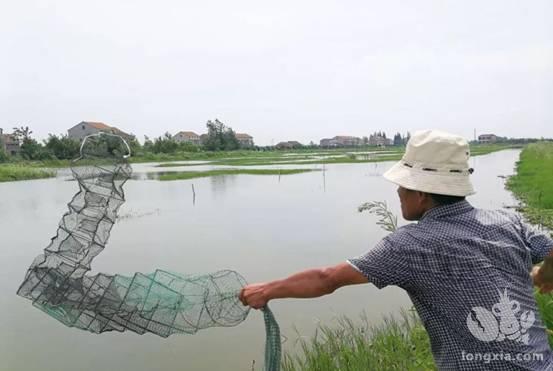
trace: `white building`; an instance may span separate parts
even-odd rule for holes
[[[200,145],[200,136],[197,134],[191,131],[181,131],[179,132],[173,136],[173,140],[177,142],[178,143],[191,143],[196,145]]]
[[[17,138],[12,134],[3,134],[3,130],[4,129],[0,128],[0,151],[1,151],[10,155],[17,155],[20,151],[20,144]]]
[[[498,137],[494,134],[483,134],[478,136],[478,142],[481,143],[494,143],[497,141]]]
[[[376,134],[370,135],[368,143],[371,146],[377,146],[382,147],[389,146],[393,145],[393,140],[389,138],[387,138],[383,135],[375,133]]]
[[[254,146],[253,137],[248,134],[242,133],[236,133],[235,136],[239,143],[241,147],[252,147]]]
[[[109,133],[121,136],[123,138],[127,141],[134,138],[133,136],[122,131],[116,127],[112,127],[105,124],[101,122],[95,122],[83,121],[68,130],[68,137],[72,139],[81,140],[85,137],[92,134],[96,134],[102,132]]]
[[[360,146],[362,143],[362,139],[358,137],[352,136],[334,136],[336,137],[321,139],[320,142],[320,146],[325,148],[332,147],[351,147]]]

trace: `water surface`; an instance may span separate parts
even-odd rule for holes
[[[374,246],[386,233],[376,226],[374,216],[357,212],[357,206],[366,201],[385,200],[393,212],[400,213],[396,187],[380,177],[394,162],[325,165],[325,171],[283,176],[261,176],[239,175],[166,182],[147,180],[147,173],[167,170],[151,164],[133,164],[138,179],[130,180],[125,187],[127,202],[120,210],[121,219],[115,224],[108,247],[93,262],[93,272],[119,273],[150,272],[158,268],[189,274],[212,272],[221,269],[232,269],[239,272],[250,282],[279,278],[309,267],[335,264],[362,253]],[[264,332],[261,313],[253,311],[245,322],[237,327],[207,329],[195,335],[176,335],[166,339],[151,335],[138,335],[131,333],[106,333],[97,335],[66,327],[43,313],[15,293],[32,261],[48,243],[77,186],[62,172],[58,178],[0,184],[0,244],[2,251],[0,262],[0,295],[2,302],[0,321],[0,370],[51,371],[103,370],[123,371],[178,370],[252,370],[252,360],[256,359],[256,370],[260,370],[263,358]],[[308,300],[280,300],[270,303],[286,338],[285,349],[293,348],[298,335],[311,336],[319,321],[332,325],[341,314],[357,319],[364,310],[371,321],[379,322],[383,316],[411,306],[407,295],[399,288],[391,287],[380,290],[371,285],[342,288],[328,297]],[[510,206],[516,203],[498,176],[511,174],[520,150],[507,150],[470,159],[474,168],[473,181],[478,193],[468,199],[476,206],[486,208]],[[193,202],[192,183],[197,194]]]

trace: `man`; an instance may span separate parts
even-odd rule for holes
[[[532,277],[544,292],[552,288],[546,268],[532,270],[532,265],[541,261],[553,250],[553,240],[524,224],[518,216],[502,211],[488,211],[474,208],[464,198],[474,193],[470,178],[472,171],[468,163],[470,154],[467,141],[458,136],[438,131],[422,131],[415,134],[409,141],[403,158],[384,174],[385,178],[399,186],[398,190],[403,218],[419,222],[404,226],[386,237],[365,254],[334,266],[303,271],[282,280],[248,285],[241,291],[240,298],[243,303],[257,309],[265,306],[269,300],[281,298],[311,298],[329,294],[343,286],[371,282],[379,288],[394,284],[407,291],[429,335],[433,354],[437,367],[442,370],[553,370],[553,355],[548,344],[546,330],[539,316],[533,294]]]

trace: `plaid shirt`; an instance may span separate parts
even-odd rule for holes
[[[517,215],[503,211],[491,211],[474,208],[466,200],[451,205],[436,207],[426,212],[418,223],[406,225],[386,237],[364,255],[347,261],[379,288],[394,284],[407,291],[429,335],[434,358],[439,370],[553,370],[553,354],[548,344],[546,330],[537,310],[530,273],[533,263],[539,263],[553,248],[553,240],[524,224]]]

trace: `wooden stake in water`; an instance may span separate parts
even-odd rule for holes
[[[323,163],[323,191],[326,192],[326,178],[325,174],[326,170],[325,167],[325,163]]]
[[[193,205],[195,205],[196,194],[195,192],[194,185],[192,182],[191,186],[193,195]]]

